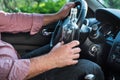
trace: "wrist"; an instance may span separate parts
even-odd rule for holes
[[[51,68],[57,68],[58,67],[55,59],[57,58],[55,57],[53,57],[55,56],[50,53],[49,52],[46,56],[48,63],[49,64],[51,65]]]
[[[48,25],[50,23],[52,23],[58,21],[60,19],[60,15],[57,13],[53,13],[55,14],[44,14],[43,22],[43,26]]]
[[[61,19],[62,19],[60,14],[59,13],[55,13],[54,16],[54,20],[57,21]]]

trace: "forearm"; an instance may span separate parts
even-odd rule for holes
[[[30,68],[28,75],[26,78],[27,79],[31,78],[37,75],[42,73],[51,69],[56,68],[56,66],[49,54],[47,54],[39,57],[31,58],[30,61],[31,61]]]
[[[43,22],[43,26],[48,25],[46,24],[52,23],[60,19],[59,15],[56,13],[52,14],[44,14],[43,17],[44,15]]]

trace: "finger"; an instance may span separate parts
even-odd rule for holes
[[[69,45],[70,47],[74,47],[79,45],[80,44],[79,41],[75,40],[65,45]]]
[[[78,47],[72,49],[72,53],[78,53],[82,50]]]
[[[80,56],[80,54],[78,53],[73,55],[73,59],[78,59]]]
[[[72,60],[72,63],[71,64],[73,65],[78,63],[78,60]]]
[[[66,4],[65,4],[63,8],[69,10],[74,7],[75,7],[75,3],[74,2],[70,2]]]

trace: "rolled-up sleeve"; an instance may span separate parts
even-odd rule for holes
[[[3,59],[1,60],[0,61],[0,80],[2,79],[3,80],[22,80],[27,76],[29,69],[30,64],[30,60],[28,59],[13,60],[11,59]]]
[[[20,59],[22,60],[17,60],[13,61],[13,64],[11,69],[10,72],[9,77],[8,75],[9,80],[22,80],[27,76],[29,69],[30,64],[30,60],[28,59],[24,60],[26,59]]]
[[[31,31],[30,34],[32,35],[37,33],[37,31],[38,33],[43,24],[43,15],[41,14],[33,14],[33,18]]]
[[[39,31],[43,24],[43,15],[42,14],[28,13],[6,13],[2,11],[0,11],[0,32],[8,32],[12,33],[25,32],[30,32],[31,35],[36,34],[38,31],[39,33]]]
[[[12,45],[1,40],[0,41],[0,80],[23,80],[27,75],[29,71],[30,67],[30,59],[19,59],[17,55],[17,52]]]

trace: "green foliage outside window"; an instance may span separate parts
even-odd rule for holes
[[[5,11],[8,12],[21,12],[36,13],[54,13],[58,11],[67,1],[65,0],[0,0],[0,9]]]
[[[108,7],[113,8],[120,9],[120,0],[103,0],[105,5]]]

